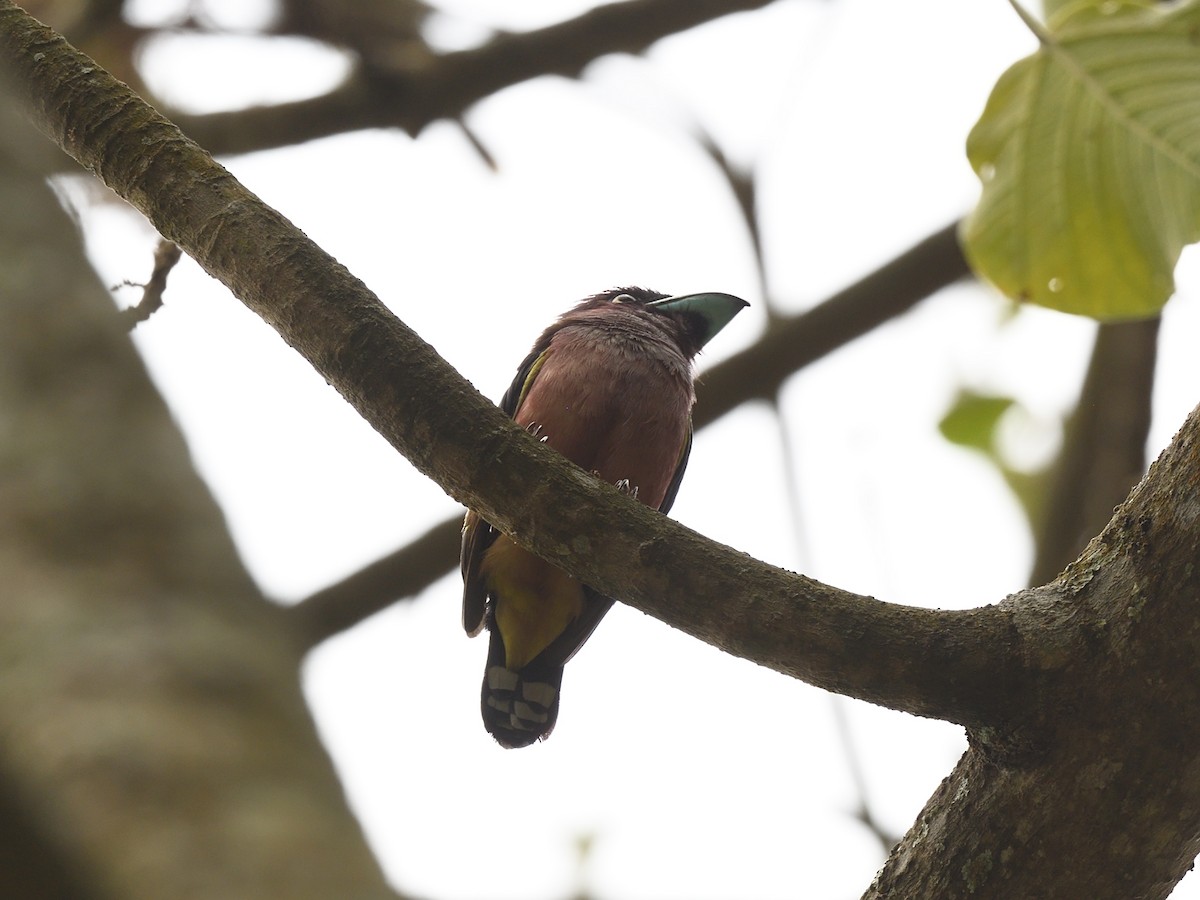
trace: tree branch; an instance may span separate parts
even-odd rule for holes
[[[1150,426],[1150,413],[1160,318],[1145,321],[1102,324],[1098,329],[1092,356],[1076,410],[1067,424],[1063,447],[1052,474],[1047,507],[1037,530],[1036,555],[1029,583],[1045,584],[1080,554],[1090,537],[1097,535],[1146,469],[1146,443]]]
[[[1072,664],[1061,669],[1039,702],[1038,749],[1023,765],[1000,766],[976,744],[937,790],[863,898],[873,900],[903,897],[967,897],[1003,900],[1013,897],[1083,897],[1105,900],[1166,898],[1200,851],[1200,776],[1194,764],[1200,733],[1200,568],[1193,564],[1200,534],[1200,409],[1194,409],[1173,441],[1083,554],[1047,588],[1021,594],[1020,605],[1042,604],[1039,629],[1077,632]]]
[[[789,376],[818,359],[912,308],[920,300],[970,274],[957,242],[957,223],[952,223],[924,239],[892,261],[808,311],[794,316],[774,318],[765,333],[752,345],[704,373],[697,387],[698,400],[694,420],[698,430],[745,402],[772,398]],[[402,599],[412,597],[449,572],[455,565],[462,516],[454,516],[429,529],[422,537],[288,608],[301,634],[313,646]]]
[[[140,322],[145,321],[163,305],[168,276],[181,257],[180,248],[168,241],[160,240],[154,254],[154,266],[149,280],[143,286],[143,296],[136,305],[121,310],[120,316],[131,331]]]
[[[174,120],[184,132],[216,154],[236,154],[285,146],[352,130],[393,127],[414,135],[436,120],[457,118],[476,102],[514,84],[545,75],[577,77],[588,64],[606,54],[642,52],[657,40],[732,13],[760,8],[774,0],[633,0],[597,7],[569,21],[528,32],[500,35],[478,48],[419,59],[409,70],[382,72],[361,66],[337,89],[319,97],[296,102],[206,115],[174,114]]]
[[[772,400],[791,374],[912,308],[923,299],[971,274],[957,241],[957,221],[933,233],[885,265],[806,312],[777,319],[760,340],[751,347],[714,366],[703,377],[705,388],[696,406],[696,422],[706,424],[751,399]]]
[[[403,599],[412,598],[452,570],[457,563],[463,516],[457,515],[432,527],[414,541],[384,556],[338,582],[323,589],[284,610],[306,647],[311,648]]]
[[[279,214],[265,205],[164,119],[55,34],[26,16],[8,0],[0,0],[0,58],[12,73],[13,92],[42,130],[135,207],[276,330],[399,451],[452,495],[521,543],[602,591],[718,647],[819,686],[912,713],[978,726],[1007,720],[1024,694],[1017,686],[1027,671],[1053,660],[1024,645],[1017,608],[1004,605],[966,612],[948,612],[889,605],[777,569],[710,541],[604,485],[525,433],[467,383],[362,284]]]

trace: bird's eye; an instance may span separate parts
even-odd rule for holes
[[[636,302],[633,296],[627,293],[622,293],[612,298],[611,302],[616,303],[629,303]]]

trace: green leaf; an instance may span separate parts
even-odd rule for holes
[[[1156,314],[1174,290],[1173,270],[1183,247],[1200,238],[1200,5],[1195,1],[1172,7],[1122,0],[1054,4],[1053,28],[1049,31],[1021,13],[1042,42],[1039,51],[1015,64],[1000,78],[967,142],[968,158],[984,184],[980,203],[961,229],[964,250],[974,269],[1012,298],[1101,319],[1135,318]]]
[[[994,457],[995,433],[999,420],[1016,402],[1011,398],[985,395],[962,389],[938,426],[943,436],[952,443],[969,448],[982,451]]]
[[[1078,6],[1081,2],[1096,5],[1100,2],[1106,2],[1106,0],[1043,0],[1042,6],[1043,10],[1043,17],[1045,21],[1053,23],[1057,17],[1069,14],[1069,10],[1074,6]]]
[[[1034,472],[1025,472],[1013,468],[998,449],[997,432],[1001,418],[1016,405],[1016,401],[1008,397],[980,394],[967,389],[961,389],[952,405],[939,423],[939,430],[948,441],[968,449],[980,452],[1002,477],[1018,502],[1031,528],[1041,514],[1050,467]]]

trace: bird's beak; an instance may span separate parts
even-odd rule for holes
[[[747,301],[726,293],[699,293],[661,299],[647,303],[647,307],[666,312],[682,313],[699,318],[703,323],[703,329],[699,337],[698,347],[702,347],[730,322],[738,312],[749,305]]]

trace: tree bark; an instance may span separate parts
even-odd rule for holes
[[[1025,725],[1009,734],[1015,752],[997,759],[979,738],[927,804],[914,827],[898,846],[865,897],[1164,898],[1188,870],[1200,849],[1200,613],[1200,569],[1194,565],[1200,538],[1200,412],[1198,408],[1133,493],[1083,555],[1044,591],[1026,592],[1005,602],[1040,611],[1038,629],[1067,635],[1061,669],[1025,699],[1030,714]]]
[[[0,106],[0,515],[0,896],[18,898],[263,898],[392,897],[345,801],[298,686],[302,647],[250,580],[228,536],[223,516],[192,467],[186,446],[149,380],[111,301],[82,254],[81,240],[38,169],[47,145],[6,101]]]

